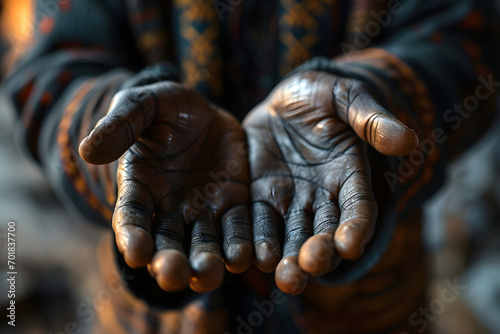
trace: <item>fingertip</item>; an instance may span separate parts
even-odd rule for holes
[[[151,265],[151,272],[156,279],[159,286],[164,290],[168,292],[174,292],[182,290],[188,286],[191,273],[191,269],[187,257],[177,250],[171,249],[165,249],[157,252],[153,258]]]
[[[253,254],[252,233],[247,204],[238,204],[225,212],[222,218],[222,230],[224,238],[224,244],[223,248],[224,254],[224,262],[228,271],[232,273],[241,273],[247,270],[251,265],[253,258]]]
[[[224,262],[227,270],[232,273],[237,274],[241,273],[247,270],[250,266],[252,262],[253,256],[253,245],[249,242],[247,243],[233,244],[228,246],[225,252],[225,257]]]
[[[265,273],[273,272],[276,268],[281,259],[281,252],[280,248],[275,246],[271,243],[264,241],[256,244],[255,247],[255,256],[254,263],[258,269]]]
[[[88,136],[84,138],[83,138],[79,145],[79,154],[82,159],[87,162],[90,163],[88,155],[89,155],[88,140]]]
[[[350,260],[356,260],[363,254],[365,246],[367,242],[366,239],[370,239],[372,237],[367,235],[365,228],[361,227],[361,224],[352,223],[348,222],[340,225],[335,234],[335,246],[338,253],[343,259]]]
[[[298,262],[300,269],[310,274],[318,276],[325,274],[332,270],[335,257],[335,247],[334,236],[331,234],[324,234],[322,235],[316,235],[308,239],[302,246],[299,253]]]
[[[79,155],[85,162],[96,165],[100,165],[109,163],[117,159],[114,155],[108,154],[108,152],[103,151],[101,145],[102,144],[99,140],[95,140],[93,137],[94,129],[90,134],[81,141],[79,147]]]
[[[113,143],[117,141],[112,136],[110,130],[113,127],[109,125],[111,124],[103,123],[101,118],[101,122],[97,124],[95,128],[91,131],[89,135],[82,139],[79,146],[79,154],[82,159],[88,163],[96,165],[107,164],[119,158],[114,151],[117,144]],[[106,133],[106,140],[104,140],[103,132]]]
[[[118,159],[134,142],[128,144],[124,134],[127,131],[123,129],[123,124],[117,123],[116,120],[104,118],[98,122],[93,130],[80,142],[79,149],[79,153],[83,160],[92,164],[98,165],[110,163]]]
[[[153,269],[152,262],[151,262],[147,264],[146,268],[148,272],[152,278],[156,279],[157,274],[156,273]]]
[[[298,256],[289,256],[282,259],[276,268],[275,277],[275,281],[279,289],[284,292],[293,295],[297,295],[303,292],[307,285],[308,280],[310,276],[300,270],[298,263]]]
[[[418,137],[415,131],[411,129],[391,115],[385,114],[381,114],[377,119],[378,123],[376,127],[377,134],[373,146],[382,154],[390,156],[406,156],[411,154],[417,147],[419,143]]]
[[[189,281],[189,286],[194,292],[201,293],[212,291],[218,288],[222,283],[224,275],[224,265],[220,256],[213,253],[205,252],[201,252],[191,256],[190,261],[191,267],[193,271]]]
[[[153,256],[154,250],[154,244],[153,239],[149,233],[142,229],[134,226],[123,226],[116,235],[116,240],[119,251],[122,253],[126,262],[130,267],[135,269],[145,267],[150,261]]]

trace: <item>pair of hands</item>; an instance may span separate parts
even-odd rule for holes
[[[381,107],[362,83],[326,73],[312,71],[297,74],[280,83],[265,100],[249,113],[242,125],[229,113],[210,103],[193,90],[175,82],[165,82],[124,90],[115,96],[107,114],[80,144],[80,156],[91,164],[105,164],[119,159],[117,174],[118,195],[112,222],[118,248],[128,265],[134,268],[146,266],[163,290],[171,292],[190,287],[193,291],[202,293],[215,289],[222,283],[224,268],[233,273],[242,273],[253,263],[264,272],[274,272],[277,286],[285,292],[295,294],[302,292],[311,276],[322,275],[335,269],[341,259],[353,260],[361,256],[373,233],[377,214],[377,208],[371,185],[369,164],[363,140],[382,154],[394,156],[410,154],[419,143],[415,133]]]

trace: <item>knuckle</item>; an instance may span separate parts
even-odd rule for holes
[[[368,209],[373,209],[374,205],[376,205],[372,197],[366,193],[362,192],[357,189],[351,189],[346,195],[343,202],[339,204],[341,212],[353,210],[361,205],[367,206]]]
[[[338,207],[332,203],[328,202],[323,205],[316,210],[316,213],[314,223],[316,233],[320,233],[325,232],[329,230],[333,230],[337,228],[339,224],[339,216]]]
[[[376,129],[378,129],[381,114],[379,113],[372,113],[368,118],[365,123],[366,124],[365,131],[365,137],[369,142],[370,144],[374,145],[377,137],[376,134]]]
[[[246,228],[249,224],[249,222],[248,218],[234,214],[235,215],[230,215],[224,218],[224,228],[231,229],[231,228],[236,229]]]
[[[195,225],[192,232],[191,239],[191,245],[214,244],[218,244],[218,237],[216,231],[212,227],[212,226],[207,225],[195,224]]]
[[[174,241],[181,242],[184,238],[184,225],[180,218],[172,217],[161,221],[157,226],[155,230],[155,234],[165,237]]]
[[[253,208],[253,221],[258,225],[260,225],[265,224],[269,222],[273,222],[276,216],[276,215],[273,209],[265,207],[266,204],[259,202],[255,202]]]
[[[332,230],[334,230],[339,226],[339,222],[338,218],[334,219],[332,218],[334,217],[327,216],[317,219],[315,231],[316,231],[316,234],[321,233]]]
[[[363,93],[367,93],[365,92],[369,91],[369,86],[365,83],[359,80],[351,79],[346,79],[349,81],[349,85],[352,92],[358,94]]]
[[[114,213],[117,214],[128,214],[132,215],[133,214],[137,215],[137,214],[146,216],[150,216],[153,212],[148,207],[143,204],[137,202],[129,201],[115,207]]]
[[[242,221],[241,222],[227,225],[223,227],[224,239],[228,242],[232,242],[238,240],[243,241],[241,240],[247,241],[251,239],[251,234],[247,220],[237,219]]]

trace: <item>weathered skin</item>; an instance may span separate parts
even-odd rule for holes
[[[107,115],[99,122],[94,130],[80,143],[80,154],[85,161],[94,164],[105,164],[119,159],[117,178],[118,195],[112,222],[118,247],[128,265],[134,268],[147,266],[161,288],[167,291],[177,291],[189,286],[196,292],[205,292],[217,288],[222,282],[224,266],[231,272],[239,273],[246,270],[252,262],[253,251],[251,239],[251,228],[247,210],[249,174],[244,132],[236,119],[228,113],[209,103],[200,94],[177,83],[165,82],[126,90],[116,95]],[[222,263],[221,244],[224,261]]]
[[[417,146],[418,140],[414,132],[391,115],[375,101],[366,87],[359,81],[337,77],[328,73],[316,72],[307,72],[294,75],[277,86],[267,99],[250,112],[243,123],[249,146],[255,263],[262,271],[270,272],[276,269],[275,277],[278,287],[285,292],[295,294],[303,291],[312,275],[319,275],[332,271],[338,264],[341,258],[351,260],[360,257],[373,234],[377,213],[377,206],[373,195],[370,178],[370,169],[364,140],[382,154],[395,156],[410,154]]]
[[[135,268],[146,266],[161,288],[167,291],[178,291],[189,285],[196,293],[216,289],[222,282],[224,268],[222,258],[228,270],[237,273],[245,271],[251,263],[253,252],[251,230],[248,216],[249,172],[244,132],[236,120],[226,112],[208,103],[201,95],[177,83],[165,82],[119,92],[106,115],[80,146],[80,154],[88,163],[101,164],[119,160],[117,175],[118,198],[112,220],[118,247],[128,264]],[[276,270],[276,282],[283,291],[296,294],[304,290],[311,275],[321,275],[334,269],[341,259],[355,259],[361,256],[372,235],[377,214],[377,209],[371,188],[369,164],[362,139],[385,155],[403,155],[411,153],[418,143],[415,133],[378,105],[364,86],[356,81],[318,72],[309,72],[296,75],[283,82],[258,106],[249,114],[244,123],[248,139],[252,182],[253,240],[256,266],[267,273]]]

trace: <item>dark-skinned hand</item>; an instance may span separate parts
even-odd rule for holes
[[[236,119],[225,111],[207,102],[200,94],[177,83],[163,82],[121,91],[114,98],[106,116],[99,121],[94,129],[80,144],[80,155],[86,161],[93,164],[106,164],[119,159],[116,177],[118,192],[112,223],[118,248],[128,265],[134,268],[148,266],[149,271],[163,290],[171,292],[183,289],[189,285],[193,291],[202,293],[215,289],[223,282],[224,264],[230,272],[237,273],[245,271],[252,262],[253,251],[247,205],[249,174],[244,132]]]
[[[375,100],[366,86],[359,81],[340,77],[324,72],[309,71],[293,75],[278,85],[264,101],[252,110],[243,122],[249,146],[255,263],[258,268],[266,273],[275,270],[275,281],[282,291],[293,294],[302,293],[310,278],[330,272],[339,264],[341,259],[352,260],[359,258],[373,235],[377,214],[377,207],[372,190],[369,162],[364,141],[384,155],[399,156],[410,154],[418,144],[416,134],[388,112]]]

